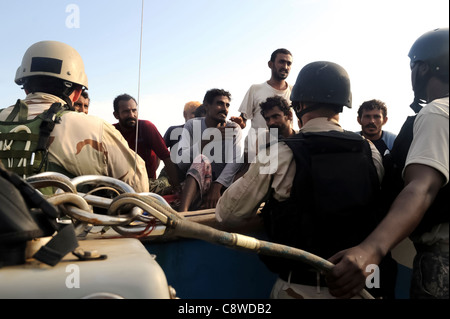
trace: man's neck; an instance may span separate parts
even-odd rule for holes
[[[427,103],[428,103],[436,99],[447,97],[449,96],[449,94],[448,83],[444,83],[437,78],[436,77],[432,77],[429,82],[428,86],[427,87]]]
[[[381,139],[383,132],[384,131],[380,131],[378,134],[374,135],[367,135],[363,133],[362,135],[367,139],[371,140],[372,141],[376,141],[380,139]]]
[[[217,127],[222,123],[220,122],[219,122],[211,118],[207,117],[205,117],[205,123],[207,128]]]
[[[327,108],[321,108],[305,113],[302,118],[303,124],[304,125],[309,121],[313,119],[319,118],[323,118],[324,117],[328,119],[328,121],[334,120],[339,123],[339,113],[335,113],[334,111]]]
[[[287,89],[288,85],[286,81],[284,80],[279,80],[272,78],[266,82],[272,87],[277,90],[283,90]]]
[[[136,130],[136,126],[131,127],[122,125],[119,123],[118,122],[119,128],[120,126],[121,131],[128,133]]]
[[[282,132],[281,131],[281,136],[285,138],[287,138],[295,134],[295,132],[293,128],[289,126],[285,128],[284,128]]]

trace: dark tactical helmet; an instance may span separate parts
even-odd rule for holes
[[[421,61],[429,65],[432,73],[437,74],[448,74],[449,70],[449,28],[439,28],[428,32],[419,37],[414,43],[411,48],[408,55],[411,58],[411,67],[417,62]]]
[[[342,112],[343,105],[351,109],[352,105],[352,96],[349,76],[345,69],[336,63],[325,61],[317,61],[306,65],[301,70],[298,76],[295,84],[292,90],[290,99],[293,103],[294,109],[299,116],[298,102],[308,102],[316,105],[321,104],[332,104],[340,107],[338,112]],[[308,107],[300,113],[301,116],[312,108]]]
[[[436,76],[448,82],[449,76],[449,28],[440,28],[425,33],[416,40],[410,50],[408,55],[410,58],[411,70],[417,62],[423,62],[429,66],[430,71],[427,75],[420,77],[416,75],[416,77],[413,82],[414,100],[410,106],[417,114],[422,108],[422,104],[426,102],[426,97],[425,88],[427,83],[431,76]]]

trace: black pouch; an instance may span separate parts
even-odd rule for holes
[[[27,242],[37,238],[54,236],[46,245],[41,247],[33,257],[42,262],[52,266],[56,265],[66,254],[72,251],[79,245],[75,234],[73,224],[60,224],[56,222],[59,215],[58,209],[48,201],[28,183],[16,174],[8,171],[0,164],[0,267],[5,266],[16,265],[25,263]]]

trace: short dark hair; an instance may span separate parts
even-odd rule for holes
[[[123,94],[116,97],[113,102],[114,112],[119,112],[119,102],[122,101],[129,101],[131,98],[137,105],[137,101],[135,99],[135,98],[128,94]]]
[[[275,62],[276,58],[278,54],[283,54],[290,55],[292,56],[291,52],[289,50],[282,48],[275,50],[271,55],[270,60],[271,62]]]
[[[216,96],[226,96],[231,102],[231,95],[229,92],[222,89],[218,89],[217,88],[207,91],[206,93],[203,100],[203,104],[212,104]]]
[[[376,99],[371,99],[373,100],[366,101],[362,103],[358,110],[358,117],[361,118],[363,113],[363,111],[380,110],[381,110],[382,113],[384,117],[387,117],[387,108],[385,103],[381,101]]]
[[[266,112],[270,110],[275,107],[278,107],[284,114],[285,115],[289,115],[290,113],[290,106],[286,99],[280,96],[274,96],[267,98],[265,102],[260,103],[261,113],[261,114],[264,118]]]
[[[194,113],[194,115],[196,118],[201,117],[205,117],[206,113],[205,107],[202,103],[200,106],[198,106]]]

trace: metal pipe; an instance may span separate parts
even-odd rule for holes
[[[75,187],[87,184],[93,184],[97,186],[100,185],[106,185],[122,191],[124,193],[136,193],[132,187],[126,183],[117,179],[108,176],[94,175],[85,175],[76,177],[71,180],[72,183]]]
[[[62,174],[55,172],[45,172],[43,173],[37,174],[30,177],[26,178],[26,181],[31,184],[34,188],[55,187],[60,189],[65,192],[76,193],[76,188],[68,177]]]

